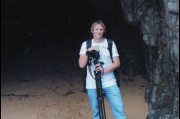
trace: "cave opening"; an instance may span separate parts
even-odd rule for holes
[[[37,100],[36,104],[43,108],[46,108],[45,112],[37,114],[40,118],[46,117],[49,109],[46,104],[42,104],[42,99],[49,98],[52,100],[58,99],[54,102],[60,104],[58,98],[65,99],[65,102],[72,102],[68,96],[80,95],[76,99],[78,104],[84,104],[86,96],[80,92],[82,81],[80,80],[82,73],[78,65],[79,51],[82,42],[90,38],[90,27],[93,22],[100,19],[104,22],[107,28],[106,38],[114,40],[118,48],[121,61],[120,72],[126,75],[134,76],[139,74],[144,77],[146,83],[138,85],[140,83],[132,82],[137,85],[146,90],[145,99],[148,104],[149,112],[148,118],[167,118],[179,116],[177,104],[179,106],[179,69],[179,49],[179,10],[178,1],[149,1],[103,0],[53,0],[49,1],[21,0],[2,0],[1,3],[1,89],[2,108],[3,116],[5,115],[4,110],[9,110],[13,119],[16,105],[10,105],[17,103],[33,99]],[[139,103],[134,103],[134,97],[137,92],[126,99],[128,93],[124,92],[126,100],[133,99],[132,103],[126,102],[128,106]],[[23,110],[25,119],[31,108],[35,108],[30,104],[27,108]],[[139,114],[137,113],[130,118],[141,115],[144,111],[146,107],[142,107]],[[67,115],[63,113],[65,117],[75,109],[76,105],[67,111]],[[128,107],[128,110],[133,110],[129,114],[138,110]],[[133,90],[130,86],[130,92],[137,91],[139,88]],[[63,110],[65,108],[57,107],[58,110]],[[79,115],[79,112],[76,112],[75,116]],[[144,86],[147,82],[148,80],[148,85]],[[142,92],[138,95],[141,95],[145,92]],[[55,95],[46,95],[51,93]],[[57,119],[60,113],[57,113]],[[139,105],[134,107],[140,108]],[[83,98],[79,101],[79,97]],[[127,21],[132,22],[127,24]],[[71,106],[70,104],[67,109]]]
[[[82,42],[90,38],[90,27],[92,23],[96,20],[101,19],[105,24],[107,28],[107,32],[106,37],[112,39],[116,42],[119,52],[121,60],[121,71],[127,74],[134,75],[139,74],[144,75],[145,73],[143,67],[144,67],[142,62],[144,62],[143,55],[144,53],[142,35],[138,25],[131,25],[126,22],[123,15],[123,11],[119,0],[109,1],[111,0],[101,1],[102,0],[94,1],[80,1],[82,0],[76,1],[71,0],[65,1],[56,1],[58,0],[40,2],[36,1],[13,1],[10,0],[6,1],[2,1],[2,5],[1,32],[1,44],[2,67],[6,70],[7,67],[22,67],[28,69],[35,69],[39,70],[52,68],[58,70],[58,67],[60,67],[60,62],[64,58],[71,64],[70,62],[77,64],[79,50]],[[34,67],[41,64],[40,69]],[[77,65],[67,66],[70,67]]]
[[[145,76],[144,63],[144,53],[145,53],[141,30],[138,25],[132,25],[126,22],[121,6],[121,2],[118,0],[67,0],[63,1],[57,0],[46,1],[20,0],[16,1],[10,0],[2,0],[1,16],[1,81],[2,85],[1,96],[7,96],[24,98],[34,96],[42,96],[44,91],[49,92],[56,92],[60,95],[64,92],[63,96],[75,93],[70,90],[73,86],[78,89],[80,88],[76,84],[83,84],[78,80],[73,82],[72,79],[76,80],[76,76],[81,77],[82,73],[78,65],[79,52],[82,42],[90,38],[91,38],[90,27],[93,22],[97,20],[102,20],[105,24],[107,28],[106,38],[114,40],[118,49],[121,61],[120,73],[131,76],[141,75]],[[65,85],[68,85],[68,92],[59,89]]]

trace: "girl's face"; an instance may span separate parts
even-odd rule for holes
[[[99,39],[102,38],[104,33],[104,29],[101,24],[97,24],[97,26],[96,24],[92,30],[93,36],[93,38]]]

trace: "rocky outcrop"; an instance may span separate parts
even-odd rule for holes
[[[124,12],[124,16],[127,22],[135,24],[139,26],[143,35],[144,47],[145,52],[144,57],[144,62],[146,71],[145,73],[149,82],[146,90],[145,99],[149,106],[149,113],[146,119],[179,119],[179,0],[121,0],[122,5]]]

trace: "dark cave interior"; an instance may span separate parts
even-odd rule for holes
[[[1,68],[1,75],[8,75],[10,71],[15,72],[13,71],[20,72],[24,71],[24,73],[40,70],[44,70],[48,73],[60,72],[62,71],[60,67],[62,63],[68,63],[67,67],[71,68],[73,67],[78,68],[78,64],[79,50],[82,42],[86,40],[91,37],[90,32],[90,27],[93,21],[100,19],[104,22],[107,28],[107,32],[106,37],[114,40],[118,48],[122,65],[120,70],[125,73],[140,74],[145,73],[143,67],[143,57],[144,53],[142,35],[140,30],[138,26],[128,24],[124,19],[122,8],[119,0],[106,0],[102,2],[94,0],[64,0],[66,1],[56,0],[47,1],[19,0],[15,1],[11,0],[2,0],[1,3]]]

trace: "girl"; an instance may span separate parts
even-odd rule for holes
[[[107,40],[104,36],[105,32],[106,32],[106,28],[104,24],[101,20],[98,20],[93,23],[91,27],[92,38],[91,41],[91,47],[87,49],[86,46],[86,41],[82,43],[82,44],[79,55],[80,55],[79,60],[79,64],[80,68],[83,68],[87,66],[88,58],[87,53],[85,52],[94,50],[98,51],[100,55],[99,62],[104,62],[103,67],[99,64],[98,63],[95,67],[92,63],[91,67],[92,71],[101,71],[103,75],[102,75],[101,79],[102,83],[103,92],[109,103],[113,113],[115,119],[126,119],[124,111],[124,108],[122,99],[119,87],[117,85],[115,77],[113,71],[119,67],[120,67],[120,61],[118,52],[115,44],[113,41],[112,48],[112,61],[108,48],[108,44]],[[90,75],[94,73],[92,72],[90,74],[89,70],[87,70],[86,83],[86,87],[91,107],[92,111],[92,115],[93,119],[99,119],[99,113],[97,96],[96,87],[96,82],[94,78]]]

